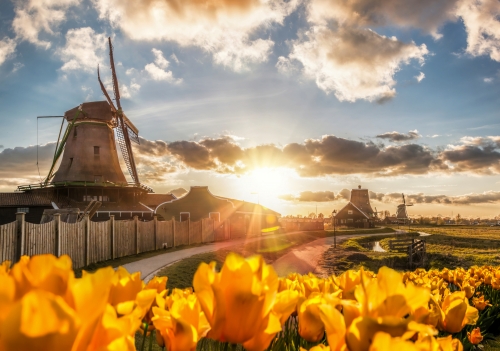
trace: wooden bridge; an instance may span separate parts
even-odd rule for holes
[[[426,244],[425,240],[421,239],[395,239],[389,241],[389,247],[391,251],[404,252],[408,253],[409,267],[411,269],[425,265],[426,259]]]

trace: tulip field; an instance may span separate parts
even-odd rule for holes
[[[347,350],[355,351],[376,350],[456,350],[493,349],[485,342],[497,333],[500,326],[500,267],[489,266],[434,270],[419,269],[403,273],[382,266],[376,273],[362,269],[346,271],[339,275],[319,278],[311,274],[306,275],[292,274],[280,278],[260,255],[245,258],[231,252],[219,271],[214,263],[201,263],[193,277],[192,288],[167,290],[168,277],[155,277],[145,285],[138,273],[129,273],[123,268],[102,268],[92,273],[84,272],[81,278],[75,278],[70,258],[47,255],[24,257],[17,263],[3,262],[0,268],[0,351],[72,350],[152,350],[165,349],[170,351],[207,350]]]

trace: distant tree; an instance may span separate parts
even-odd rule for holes
[[[317,217],[320,219],[323,219],[324,218],[324,214],[323,213],[319,213]]]
[[[390,217],[390,211],[389,210],[385,210],[384,213],[384,218]]]
[[[461,222],[462,218],[460,214],[459,213],[457,214],[455,220],[456,218],[456,224],[459,224]]]
[[[312,219],[315,219],[316,218],[316,214],[314,212],[310,212],[312,213],[309,213],[308,217]]]
[[[297,218],[303,218],[303,216],[299,214],[298,216],[297,214]]]

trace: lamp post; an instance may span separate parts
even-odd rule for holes
[[[332,215],[332,219],[334,231],[334,248],[336,248],[336,215],[337,211],[335,210],[333,210]]]

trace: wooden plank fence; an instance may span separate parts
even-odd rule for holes
[[[74,268],[82,268],[90,264],[131,255],[143,252],[185,245],[208,243],[216,241],[222,241],[232,239],[230,221],[218,222],[208,218],[195,222],[188,221],[178,222],[173,219],[169,221],[158,221],[156,215],[152,221],[141,222],[135,216],[133,220],[115,220],[114,216],[110,216],[110,220],[102,222],[93,222],[86,216],[78,223],[66,223],[61,221],[59,214],[54,215],[54,221],[42,224],[36,224],[25,222],[25,213],[16,213],[16,222],[0,225],[0,263],[6,260],[17,262],[23,254],[30,256],[49,253],[57,256],[68,255],[72,258]]]
[[[420,265],[424,265],[426,258],[426,244],[425,240],[421,239],[394,239],[389,241],[389,246],[390,250],[400,252],[406,252],[408,255],[408,260],[409,268],[411,269]]]

